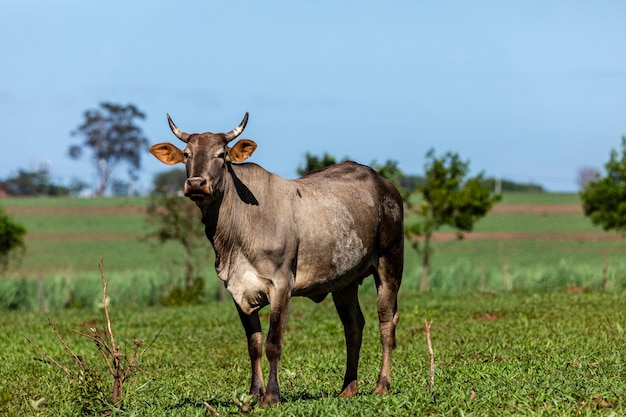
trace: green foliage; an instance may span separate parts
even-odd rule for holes
[[[177,194],[181,192],[187,176],[185,169],[175,168],[170,170],[159,173],[154,176],[153,183],[154,190],[166,194]]]
[[[19,261],[23,255],[25,249],[24,240],[24,235],[27,233],[25,227],[15,221],[0,208],[0,270],[4,271],[8,268],[10,261]]]
[[[144,137],[140,127],[136,125],[135,119],[144,119],[145,115],[132,104],[123,105],[104,102],[100,104],[100,109],[90,109],[84,112],[84,122],[71,135],[80,136],[84,139],[82,145],[71,145],[68,150],[69,156],[75,159],[80,158],[85,150],[90,150],[92,157],[92,162],[100,182],[95,193],[100,196],[104,195],[114,170],[123,162],[128,166],[128,173],[131,180],[136,179],[136,173],[140,168],[140,160],[142,152],[148,145],[148,139]]]
[[[604,230],[614,230],[619,232],[626,233],[626,136],[622,136],[622,148],[621,152],[612,149],[609,161],[605,164],[606,176],[586,183],[581,193],[581,198],[583,201],[583,207],[585,215],[589,217],[594,224],[602,226]]]
[[[151,193],[148,199],[146,211],[147,215],[147,223],[156,229],[149,233],[148,237],[155,238],[162,243],[172,240],[180,243],[184,246],[189,245],[205,236],[199,219],[200,213],[196,204],[189,199],[157,191]]]
[[[163,189],[157,189],[149,196],[147,208],[147,223],[154,229],[145,236],[149,239],[156,239],[163,244],[170,241],[180,244],[184,250],[185,268],[185,288],[192,288],[194,275],[193,254],[196,249],[207,244],[198,209],[195,203],[187,198],[169,194]]]
[[[20,169],[17,175],[10,177],[3,181],[0,181],[0,188],[5,189],[10,196],[39,196],[43,195],[50,196],[64,196],[70,194],[70,189],[53,183],[50,177],[48,169],[40,169],[31,172]]]
[[[105,384],[103,376],[100,372],[93,368],[86,365],[78,371],[79,375],[77,377],[70,380],[70,394],[78,405],[79,415],[90,416],[100,415],[106,410],[112,407],[110,400],[106,397],[107,388]]]
[[[458,154],[449,152],[440,158],[435,157],[434,150],[427,152],[427,162],[425,168],[425,182],[418,187],[418,191],[424,199],[418,210],[423,217],[421,233],[427,235],[445,225],[449,225],[461,231],[471,231],[475,222],[487,214],[495,202],[499,201],[500,197],[491,194],[491,190],[483,185],[483,173],[471,178],[466,178],[469,167],[469,162],[460,160]]]
[[[244,393],[233,393],[231,399],[236,406],[237,406],[240,413],[247,413],[252,411],[252,407],[256,404],[258,397]]]
[[[322,157],[318,157],[308,152],[305,155],[305,161],[304,165],[297,168],[297,172],[301,177],[313,171],[329,166],[337,164],[336,158],[333,156],[325,152]]]
[[[499,201],[500,195],[492,195],[490,190],[484,186],[483,173],[471,178],[466,178],[469,167],[469,162],[461,160],[457,153],[447,152],[443,157],[437,159],[433,148],[426,154],[425,177],[424,182],[417,186],[420,197],[420,202],[415,210],[419,217],[418,222],[407,223],[405,233],[411,241],[411,247],[421,254],[422,262],[422,272],[420,288],[424,292],[429,288],[428,277],[432,249],[431,238],[433,233],[445,225],[455,228],[460,239],[463,231],[471,231],[475,222],[486,215],[495,202]],[[424,237],[421,248],[415,238],[418,234]]]
[[[204,279],[200,277],[197,277],[192,280],[190,284],[183,287],[176,285],[164,298],[162,302],[164,306],[172,306],[200,304],[204,301],[205,287],[205,283]]]

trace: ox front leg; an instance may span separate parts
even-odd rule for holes
[[[269,375],[266,393],[261,402],[261,406],[276,405],[281,401],[278,374],[278,368],[282,353],[284,331],[285,331],[290,309],[290,292],[286,291],[282,292],[277,291],[270,301],[271,310],[270,317],[270,323],[266,343],[266,355],[269,362]]]
[[[242,323],[246,333],[252,373],[250,389],[250,395],[254,395],[262,399],[265,393],[262,371],[262,332],[259,317],[257,312],[255,312],[250,315],[244,314],[237,305],[237,309]]]

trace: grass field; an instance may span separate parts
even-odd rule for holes
[[[145,199],[139,198],[75,199],[25,198],[1,200],[0,204],[17,220],[26,226],[28,251],[20,268],[9,274],[26,277],[59,272],[91,272],[101,256],[106,259],[108,272],[142,269],[162,269],[159,260],[176,258],[178,248],[162,247],[140,240],[149,229],[144,215]],[[626,241],[614,233],[604,232],[592,224],[582,213],[578,196],[574,194],[513,194],[504,194],[503,200],[483,219],[477,223],[474,232],[467,234],[465,241],[450,240],[451,230],[442,230],[433,261],[435,269],[452,264],[451,260],[469,261],[477,267],[502,264],[502,258],[510,257],[509,264],[513,265],[518,256],[525,265],[524,259],[529,253],[538,265],[553,265],[560,259],[577,264],[595,263],[606,260],[610,263],[619,261]],[[414,257],[412,253],[407,253],[407,258]],[[413,269],[409,261],[409,273]],[[482,245],[476,242],[488,242]]]
[[[435,235],[431,290],[470,290],[493,291],[516,289],[549,289],[579,286],[609,290],[620,290],[626,287],[625,240],[615,233],[605,232],[594,226],[582,213],[578,196],[574,194],[505,194],[502,201],[460,241],[451,229],[444,229]],[[127,281],[128,290],[133,291],[132,282],[151,282],[152,291],[143,291],[147,298],[142,303],[149,305],[160,295],[155,292],[163,291],[182,280],[182,250],[175,244],[158,245],[142,238],[151,229],[146,222],[144,211],[146,200],[141,198],[72,199],[26,198],[1,200],[0,204],[27,228],[27,252],[19,268],[10,270],[0,282],[0,289],[4,288],[4,296],[0,296],[0,308],[17,305],[9,296],[31,300],[28,306],[42,305],[33,294],[38,284],[20,284],[22,289],[16,287],[7,280],[24,279],[60,283],[66,288],[46,291],[60,295],[63,291],[77,293],[82,306],[99,297],[94,285],[85,284],[86,278],[98,276],[97,266],[100,258],[104,258],[106,272],[114,279]],[[216,293],[219,285],[213,267],[212,254],[207,241],[207,249],[197,252],[198,274],[206,279],[208,294]],[[419,257],[407,247],[403,288],[407,290],[417,290],[420,271]],[[44,305],[51,308],[64,304],[63,297],[45,301]]]
[[[280,372],[283,405],[265,410],[255,409],[254,414],[295,416],[326,415],[400,416],[413,415],[449,416],[550,415],[624,415],[626,312],[622,307],[626,298],[626,242],[616,234],[599,231],[582,214],[577,195],[539,194],[505,194],[503,201],[462,240],[456,240],[449,229],[436,234],[430,293],[418,294],[419,258],[407,248],[404,282],[400,295],[401,318],[392,369],[394,381],[392,395],[381,398],[372,395],[380,359],[373,280],[366,280],[361,289],[361,302],[367,319],[359,379],[361,395],[352,400],[338,399],[344,364],[343,332],[330,299],[317,305],[305,299],[294,299]],[[156,245],[141,239],[149,229],[143,214],[145,199],[1,199],[0,205],[28,229],[24,262],[0,279],[0,359],[0,415],[74,416],[80,412],[80,396],[59,370],[45,361],[22,336],[26,335],[67,367],[74,365],[47,325],[46,310],[72,348],[85,358],[107,383],[107,376],[92,342],[73,333],[102,323],[99,259],[103,256],[105,275],[111,279],[109,291],[117,340],[130,346],[137,337],[148,341],[164,329],[141,363],[147,374],[139,374],[129,381],[124,411],[113,410],[114,415],[209,416],[201,402],[206,401],[223,415],[238,414],[231,395],[247,392],[250,376],[244,335],[232,302],[208,302],[199,306],[159,307],[164,294],[182,279],[182,251],[174,245]],[[434,394],[428,392],[428,357],[422,321],[432,318],[436,368]],[[207,302],[218,287],[210,251],[200,253],[200,273],[207,281]],[[36,410],[28,403],[43,398]]]
[[[254,412],[269,416],[422,416],[500,416],[504,415],[541,416],[623,416],[626,391],[626,312],[623,308],[626,295],[600,292],[585,293],[555,292],[510,292],[499,295],[479,293],[400,294],[401,319],[398,329],[398,347],[394,352],[392,394],[381,398],[372,395],[380,359],[374,294],[365,293],[361,298],[367,322],[362,350],[359,383],[361,394],[353,399],[338,399],[345,360],[342,328],[329,298],[318,305],[304,299],[294,299],[280,372],[283,403],[278,407]],[[222,415],[238,414],[231,395],[247,391],[250,378],[245,339],[231,302],[186,307],[113,310],[113,324],[118,342],[130,345],[136,337],[149,341],[163,328],[162,332],[140,363],[146,374],[138,374],[128,381],[125,408],[114,415],[189,416],[210,416],[202,404],[205,400]],[[79,399],[63,373],[48,362],[22,337],[26,335],[67,368],[73,369],[72,359],[65,353],[41,314],[12,311],[0,314],[0,348],[3,364],[0,370],[0,415],[14,416],[38,415],[75,416],[80,410]],[[93,343],[72,333],[72,329],[86,331],[101,319],[101,311],[64,309],[50,315],[69,345],[101,374],[104,387],[111,387]],[[429,393],[429,358],[423,326],[423,318],[433,319],[432,338],[435,354],[434,394]],[[37,411],[29,407],[29,400],[43,399]],[[108,289],[114,297],[117,290],[113,285]]]

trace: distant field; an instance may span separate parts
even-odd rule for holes
[[[477,223],[474,232],[466,234],[463,240],[456,239],[456,233],[446,228],[435,235],[435,254],[433,258],[433,274],[445,275],[450,282],[444,288],[453,288],[456,281],[464,288],[469,285],[478,285],[481,280],[487,287],[516,286],[514,280],[521,285],[520,277],[525,273],[535,276],[529,282],[547,280],[554,270],[571,277],[571,285],[587,280],[596,284],[609,275],[613,284],[619,284],[626,269],[623,259],[626,246],[626,240],[617,234],[603,231],[583,216],[578,194],[536,194],[515,193],[504,195],[502,201],[483,219]],[[144,198],[99,198],[87,199],[57,198],[18,198],[0,200],[0,205],[27,228],[27,253],[20,268],[9,272],[9,276],[36,277],[62,274],[75,276],[97,272],[98,260],[103,257],[108,272],[153,271],[175,275],[182,264],[182,252],[175,244],[159,245],[145,241],[143,237],[149,229],[145,219],[144,209],[146,202]],[[419,274],[419,263],[416,254],[407,248],[405,275],[405,288],[416,288]],[[203,262],[202,273],[206,276],[215,276],[210,262]],[[558,279],[559,285],[567,284],[567,277]],[[210,254],[208,241],[206,256]]]

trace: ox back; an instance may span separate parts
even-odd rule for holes
[[[383,352],[381,368],[375,392],[383,395],[391,389],[390,370],[391,352],[395,344],[395,329],[398,323],[397,296],[401,281],[403,265],[403,204],[400,194],[393,185],[370,168],[353,162],[346,162],[317,171],[295,180],[284,179],[252,163],[236,164],[247,158],[256,148],[256,143],[243,139],[230,149],[227,144],[242,132],[247,120],[247,113],[243,123],[227,134],[206,133],[189,135],[177,128],[168,116],[173,133],[188,145],[184,152],[169,144],[154,145],[150,150],[158,159],[169,164],[182,162],[186,164],[188,178],[185,187],[185,194],[195,200],[201,211],[206,234],[216,252],[216,271],[235,301],[247,337],[252,369],[250,393],[259,396],[260,404],[277,404],[280,400],[278,365],[282,352],[283,338],[292,296],[306,296],[319,303],[330,293],[344,327],[347,353],[346,370],[340,396],[352,397],[358,393],[357,374],[364,319],[358,301],[358,286],[366,276],[373,275],[377,287],[380,336]],[[267,386],[264,385],[261,366],[263,344],[258,309],[270,305],[270,325],[265,345],[270,370]]]

